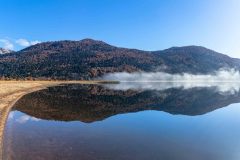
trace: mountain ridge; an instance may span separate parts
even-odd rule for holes
[[[69,40],[45,42],[34,45],[14,53],[0,55],[0,77],[17,78],[23,79],[28,77],[39,79],[65,79],[69,80],[90,79],[95,78],[107,73],[120,72],[137,72],[141,71],[148,72],[154,72],[158,71],[170,73],[181,73],[202,74],[213,73],[213,72],[223,68],[232,68],[240,71],[240,60],[214,51],[200,46],[194,46],[172,47],[164,50],[154,51],[146,51],[135,49],[130,49],[121,47],[117,47],[104,42],[87,38],[79,41],[73,41]]]

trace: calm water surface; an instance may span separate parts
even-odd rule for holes
[[[238,91],[224,92],[214,87],[198,87],[192,88],[170,87],[162,89],[149,89],[129,88],[115,87],[113,83],[111,86],[88,85],[70,85],[53,87],[26,95],[15,104],[9,116],[4,132],[3,159],[30,160],[40,160],[45,159],[52,160],[78,160],[106,160],[110,159],[119,160],[157,160],[161,159],[166,160],[240,160],[240,103],[240,94]]]

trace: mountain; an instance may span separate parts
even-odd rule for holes
[[[0,54],[4,54],[13,53],[14,51],[8,49],[0,48]]]
[[[175,47],[160,51],[146,51],[116,47],[103,42],[90,39],[85,39],[80,41],[66,41],[46,42],[37,44],[24,49],[18,52],[8,54],[0,55],[0,77],[19,78],[24,78],[29,77],[45,79],[49,78],[56,79],[89,79],[100,76],[106,73],[119,72],[127,71],[125,72],[145,71],[147,72],[162,71],[170,73],[181,73],[186,72],[195,74],[202,73],[211,73],[221,68],[234,68],[238,70],[240,69],[240,59],[235,59],[230,57],[205,48],[197,46]]]
[[[240,59],[235,59],[228,56],[203,47],[197,46],[187,46],[185,47],[174,47],[161,51],[152,52],[158,55],[163,59],[166,66],[168,66],[167,71],[168,72],[172,72],[177,73],[181,72],[194,73],[192,74],[199,73],[211,73],[222,68],[233,68],[237,70],[239,70],[240,66]]]
[[[223,94],[217,91],[215,87],[203,88],[195,88],[189,89],[175,88],[159,91],[154,90],[136,91],[131,90],[123,91],[108,89],[102,86],[94,85],[65,85],[63,86],[51,87],[47,89],[31,93],[24,96],[14,104],[13,109],[20,111],[34,117],[42,119],[64,121],[73,121],[92,122],[99,121],[118,114],[137,112],[147,110],[163,111],[175,115],[177,114],[193,116],[205,114],[215,110],[229,105],[233,103],[240,103],[240,92],[236,92],[233,94]]]

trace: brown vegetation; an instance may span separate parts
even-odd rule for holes
[[[234,68],[239,70],[240,66],[240,60],[231,58],[227,56],[202,47],[195,46],[181,47],[174,47],[166,50],[153,52],[115,47],[101,41],[97,41],[89,39],[85,39],[80,41],[62,41],[41,43],[27,48],[19,52],[2,55],[0,55],[0,77],[4,80],[14,79],[41,80],[88,80],[102,75],[107,73],[118,72],[128,72],[145,71],[147,72],[162,71],[170,73],[181,73],[185,72],[192,73],[207,73],[215,71],[221,68]]]

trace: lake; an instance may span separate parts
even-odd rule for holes
[[[14,105],[8,117],[4,132],[3,153],[3,159],[26,160],[41,160],[45,159],[52,160],[125,160],[213,160],[239,160],[240,156],[240,125],[240,91],[233,88],[227,88],[225,84],[221,84],[222,87],[210,86],[188,86],[165,83],[123,83],[119,84],[87,85],[64,85],[52,87],[25,95]]]

